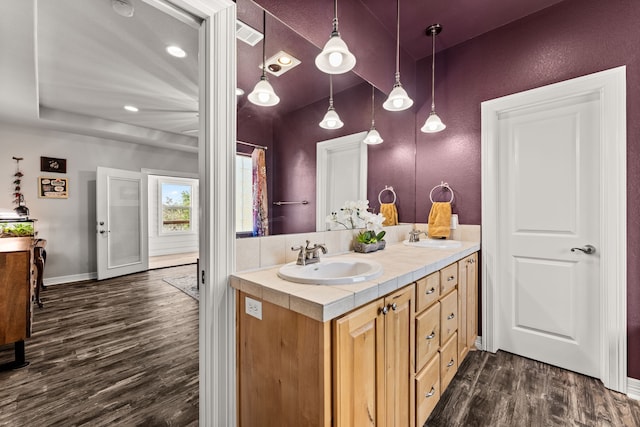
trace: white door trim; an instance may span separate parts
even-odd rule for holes
[[[367,131],[357,133],[323,141],[317,143],[316,178],[316,232],[325,231],[327,227],[324,213],[327,212],[327,169],[328,155],[329,151],[351,148],[359,148],[360,154],[360,160],[359,169],[360,173],[359,182],[359,194],[361,200],[366,200],[367,196],[367,175],[368,157],[367,144],[363,143]]]
[[[236,141],[236,37],[236,6],[233,0],[172,0],[172,3],[203,19],[200,29],[199,54],[199,115],[200,119],[199,144],[200,220],[200,275],[204,275],[205,280],[200,287],[199,329],[200,387],[199,393],[200,409],[199,426],[236,426],[235,325],[235,296],[228,282],[235,263],[235,202],[234,198],[235,146],[231,141]]]
[[[602,322],[600,378],[606,387],[626,394],[627,386],[627,325],[626,306],[627,287],[626,226],[626,68],[624,66],[484,102],[481,106],[482,116],[481,154],[482,174],[482,350],[496,352],[500,347],[498,328],[499,311],[496,281],[501,267],[496,263],[501,256],[501,247],[499,243],[499,227],[506,222],[499,217],[501,200],[497,189],[500,181],[498,151],[498,116],[502,113],[551,101],[556,101],[579,95],[595,94],[600,98],[601,130],[600,161],[601,213],[600,249],[601,264],[600,283],[606,285],[601,287],[600,308]]]

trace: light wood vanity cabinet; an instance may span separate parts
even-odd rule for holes
[[[472,259],[477,259],[475,254],[331,321],[320,322],[262,300],[262,318],[258,319],[246,313],[246,298],[257,299],[242,292],[237,292],[237,314],[238,426],[282,425],[340,427],[363,426],[400,427],[419,427],[423,425],[457,370],[459,364],[475,341],[477,308],[472,305],[477,303],[477,277]],[[466,343],[466,350],[461,357],[460,342]],[[464,317],[464,328],[459,327]]]
[[[333,397],[335,412],[335,426],[413,426],[412,404],[413,384],[408,380],[413,373],[413,346],[414,286],[408,286],[384,298],[373,302],[335,321],[333,339],[334,380]]]

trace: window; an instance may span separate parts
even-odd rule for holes
[[[192,222],[192,205],[193,185],[177,182],[167,182],[160,181],[160,191],[161,209],[160,234],[184,233],[193,231]]]
[[[252,176],[252,160],[250,156],[237,154],[236,157],[236,233],[253,233],[253,199]]]

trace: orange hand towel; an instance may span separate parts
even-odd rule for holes
[[[382,225],[385,226],[398,225],[398,215],[396,207],[394,203],[382,203],[380,206],[380,212],[385,218],[385,219]]]
[[[449,238],[450,234],[451,215],[452,211],[450,202],[434,202],[432,205],[429,216],[428,225],[428,236],[431,238]]]

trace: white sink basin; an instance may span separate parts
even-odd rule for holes
[[[373,279],[381,275],[383,271],[382,265],[375,261],[351,258],[341,258],[331,259],[324,258],[318,263],[303,266],[297,265],[295,262],[287,264],[281,267],[278,272],[278,276],[285,280],[298,283],[309,284],[328,285],[349,284],[361,282]]]
[[[452,240],[432,239],[423,239],[417,242],[409,242],[409,240],[404,240],[403,243],[405,245],[415,247],[431,248],[442,249],[451,249],[461,247],[462,243],[461,241]]]

